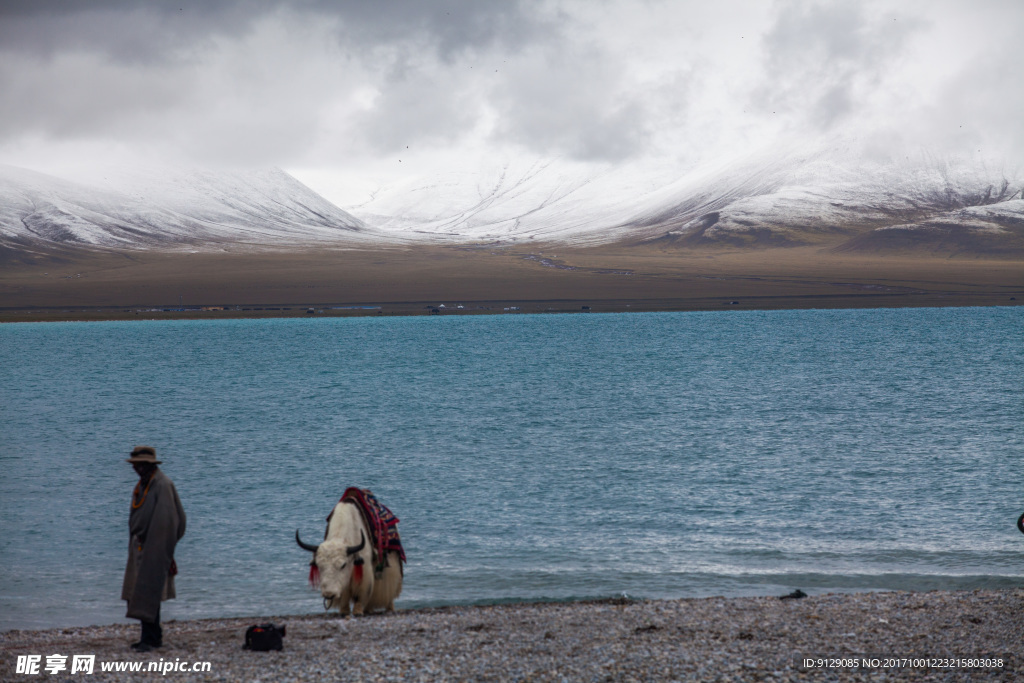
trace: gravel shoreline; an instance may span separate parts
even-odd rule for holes
[[[1024,589],[990,591],[829,594],[786,600],[770,597],[520,604],[432,608],[353,618],[319,615],[174,621],[164,623],[164,648],[142,655],[128,649],[139,629],[132,624],[0,633],[0,681],[68,679],[88,681],[171,680],[240,681],[508,681],[831,680],[1010,681],[1024,678]],[[803,658],[837,658],[1002,658],[1002,668],[949,667],[803,670],[798,661]],[[241,649],[247,626],[268,621],[288,627],[282,652],[260,653]],[[100,662],[210,662],[210,672],[101,673]],[[46,655],[67,655],[95,654],[96,663],[93,675],[45,673]],[[38,677],[15,672],[18,655],[43,655]]]

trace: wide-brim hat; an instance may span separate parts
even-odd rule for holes
[[[139,445],[134,448],[129,459],[125,460],[128,462],[133,464],[138,463],[161,464],[161,460],[156,459],[155,447]]]

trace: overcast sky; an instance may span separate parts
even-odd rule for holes
[[[616,0],[549,1],[419,0],[305,1],[113,0],[0,0],[0,162],[54,172],[77,165],[139,160],[218,166],[277,166],[290,170],[336,199],[331,186],[384,182],[406,175],[507,157],[559,158],[593,164],[668,161],[681,167],[768,144],[852,137],[872,155],[919,148],[1024,161],[1024,5],[1021,0],[896,0],[883,2]]]

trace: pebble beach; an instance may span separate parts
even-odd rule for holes
[[[135,653],[127,646],[137,637],[138,625],[128,624],[0,633],[0,681],[67,679],[95,681],[189,680],[245,682],[264,681],[787,681],[791,680],[1008,681],[1024,679],[1024,590],[900,592],[814,595],[795,599],[768,597],[604,601],[443,607],[346,618],[324,614],[165,622],[163,647],[150,653]],[[253,652],[242,649],[246,627],[267,622],[286,626],[283,651]],[[104,662],[155,663],[154,672],[100,671]],[[93,674],[70,673],[71,655],[95,655]],[[17,672],[18,657],[41,655],[40,671],[35,676]],[[67,669],[54,674],[44,670],[49,654],[67,655]],[[195,662],[208,663],[207,671],[191,671]]]

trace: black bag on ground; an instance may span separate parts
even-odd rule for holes
[[[283,645],[282,640],[286,633],[286,627],[282,625],[279,627],[271,623],[250,626],[245,633],[245,640],[244,649],[256,651],[283,650]]]

